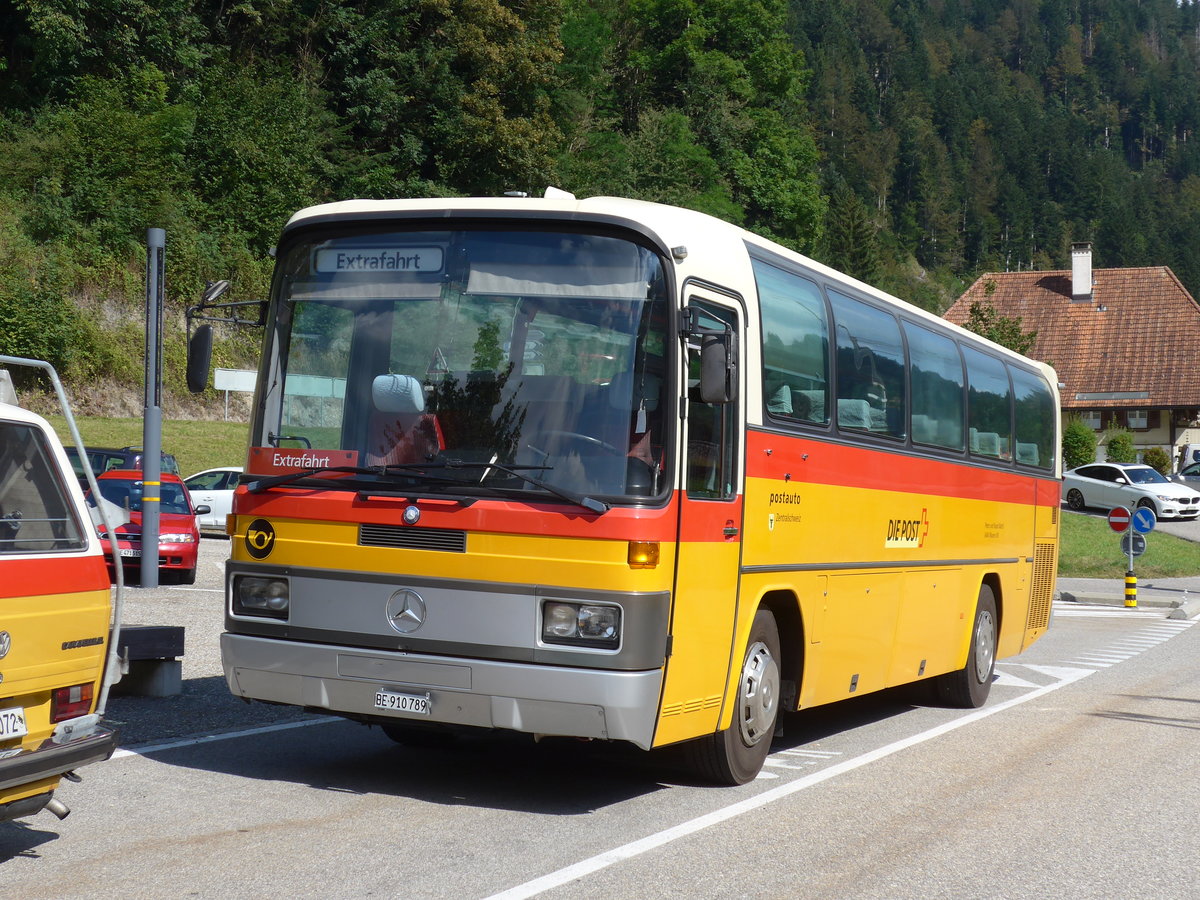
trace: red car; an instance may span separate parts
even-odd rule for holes
[[[186,487],[178,475],[163,472],[161,476],[158,555],[160,580],[166,582],[169,576],[178,583],[190,584],[195,583],[199,538],[196,516],[207,512],[207,506],[194,507]],[[103,498],[119,510],[110,510],[118,520],[127,519],[124,524],[115,525],[120,561],[129,569],[140,569],[142,550],[141,538],[143,489],[142,472],[137,470],[111,470],[97,476],[97,486]],[[102,543],[107,562],[112,565],[110,543],[102,532]]]

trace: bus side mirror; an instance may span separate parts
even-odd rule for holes
[[[736,368],[733,364],[734,350],[734,336],[732,332],[723,333],[707,333],[702,336],[700,356],[700,400],[705,403],[722,404],[730,402],[735,398],[736,376]]]
[[[207,387],[212,351],[213,338],[211,325],[203,324],[196,328],[189,340],[186,373],[187,386],[192,393],[200,393]]]

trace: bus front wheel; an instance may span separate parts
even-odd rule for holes
[[[774,617],[768,610],[759,610],[755,615],[739,677],[734,715],[730,727],[722,731],[691,742],[688,746],[690,767],[705,779],[724,784],[736,785],[748,782],[758,774],[769,752],[779,712],[781,678],[778,660],[780,656],[778,628]]]
[[[989,694],[994,671],[998,636],[996,605],[992,588],[984,583],[980,589],[971,636],[970,648],[966,664],[963,669],[939,676],[936,682],[937,694],[944,703],[955,708],[976,708],[982,706]]]

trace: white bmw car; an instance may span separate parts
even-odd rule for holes
[[[1158,518],[1195,518],[1200,515],[1200,486],[1178,484],[1170,481],[1150,466],[1138,464],[1095,463],[1068,470],[1063,477],[1063,491],[1068,507],[1078,511],[1088,507],[1107,509],[1122,506],[1133,510],[1140,507],[1152,508]]]

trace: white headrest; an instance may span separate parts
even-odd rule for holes
[[[423,388],[420,381],[413,376],[389,373],[375,377],[372,384],[372,402],[378,410],[385,412],[414,414],[423,412],[425,408]]]

